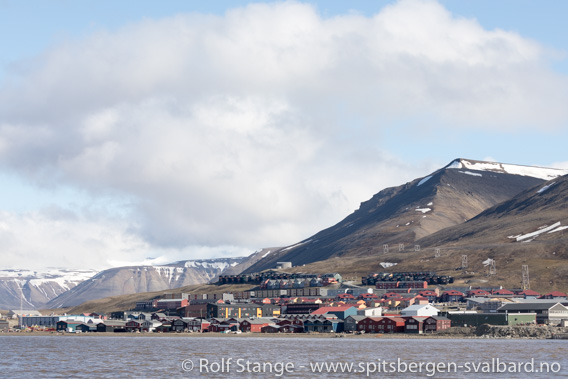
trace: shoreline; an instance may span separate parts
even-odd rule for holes
[[[545,340],[551,338],[525,337],[513,337],[509,336],[497,337],[486,335],[479,336],[475,335],[428,334],[407,334],[403,333],[381,334],[341,334],[319,333],[243,333],[239,334],[223,333],[100,333],[96,332],[82,333],[52,332],[47,332],[35,331],[33,332],[6,332],[0,333],[0,338],[6,336],[35,336],[39,337],[43,336],[64,337],[71,338],[75,337],[79,338],[83,337],[87,338],[92,337],[106,337],[137,338],[141,337],[162,338],[195,338],[197,337],[208,338],[302,338],[365,339],[479,339],[520,340]]]

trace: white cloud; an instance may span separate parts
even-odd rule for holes
[[[404,147],[383,146],[381,136],[399,117],[416,117],[425,114],[442,128],[449,125],[488,130],[560,124],[567,116],[566,78],[550,73],[545,62],[547,52],[537,44],[511,32],[483,30],[475,21],[455,17],[433,1],[400,1],[372,17],[351,14],[325,19],[309,5],[292,2],[251,5],[229,11],[223,16],[193,14],[139,22],[113,32],[97,32],[88,37],[57,46],[38,56],[0,89],[0,163],[43,184],[63,183],[90,191],[94,196],[110,193],[132,199],[132,218],[113,239],[105,238],[105,250],[118,251],[116,261],[128,260],[125,251],[172,249],[193,255],[187,247],[243,246],[250,249],[292,243],[336,222],[381,189],[426,174],[418,168],[410,168],[388,150]],[[83,236],[90,233],[97,239],[114,223],[105,218],[100,226],[84,220],[69,231],[77,234],[76,244],[59,250],[80,249]]]
[[[61,209],[52,208],[23,214],[1,212],[0,233],[0,246],[3,258],[3,267],[10,268],[44,269],[48,267],[62,267],[103,269],[112,266],[141,264],[151,262],[155,264],[163,264],[190,258],[201,258],[233,256],[242,256],[250,254],[249,249],[232,246],[187,246],[173,249],[153,246],[129,230],[128,224],[121,220],[110,220],[91,213],[89,217]]]

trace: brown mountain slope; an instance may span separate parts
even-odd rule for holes
[[[535,240],[542,241],[552,241],[561,238],[564,234],[564,226],[568,226],[568,176],[564,176],[541,185],[529,189],[509,200],[488,209],[462,225],[447,228],[420,240],[419,243],[424,246],[464,246],[509,243],[513,244],[528,243]]]
[[[426,270],[456,277],[456,285],[482,286],[487,285],[500,285],[511,288],[518,288],[521,283],[521,267],[526,264],[529,268],[531,288],[544,292],[559,290],[564,292],[568,290],[568,229],[561,229],[568,226],[568,175],[523,191],[513,198],[490,208],[467,222],[447,228],[417,241],[421,247],[421,251],[394,252],[366,257],[345,257],[316,262],[296,270],[317,272],[335,270],[345,275],[356,277],[375,271],[419,271]],[[494,259],[496,263],[497,275],[489,275],[488,267],[482,263],[489,258]],[[463,255],[467,256],[468,266],[466,270],[455,270],[461,266]],[[382,269],[380,262],[398,263],[394,268]],[[439,256],[435,256],[438,248]]]
[[[267,256],[249,267],[245,272],[255,272],[275,267],[277,261],[290,261],[296,266],[338,257],[362,257],[383,254],[383,245],[388,244],[391,249],[398,249],[399,244],[404,244],[406,248],[415,244],[417,240],[448,227],[460,224],[488,208],[511,198],[524,190],[544,182],[543,178],[558,177],[564,171],[458,159],[427,177],[414,180],[404,185],[383,190],[361,205],[359,209],[337,224],[295,245],[272,252]]]

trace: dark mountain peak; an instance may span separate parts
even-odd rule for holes
[[[491,207],[512,198],[521,192],[568,173],[564,170],[499,163],[457,158],[449,164],[425,177],[418,178],[400,186],[383,189],[368,200],[363,202],[357,210],[338,223],[297,244],[275,251],[247,268],[245,272],[251,272],[274,268],[277,261],[289,261],[296,265],[306,264],[341,256],[355,257],[382,254],[383,244],[403,244],[411,246],[418,240],[446,228],[463,223]]]

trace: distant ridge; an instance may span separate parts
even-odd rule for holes
[[[229,268],[238,265],[244,258],[230,258],[208,259],[181,261],[166,265],[120,267],[105,270],[100,272],[91,278],[82,282],[70,290],[65,292],[48,302],[47,307],[52,309],[77,305],[87,301],[112,296],[137,293],[158,291],[177,288],[190,285],[207,283]]]

